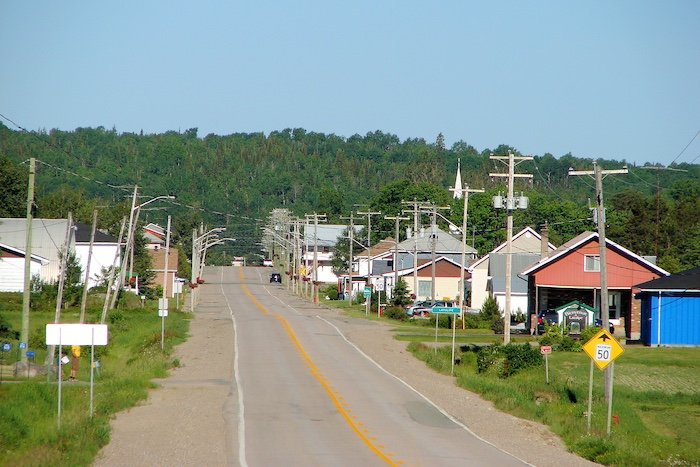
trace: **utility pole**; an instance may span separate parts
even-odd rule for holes
[[[395,288],[398,281],[398,248],[400,231],[399,230],[400,220],[408,220],[411,218],[405,217],[401,217],[397,214],[396,216],[384,216],[384,219],[389,220],[395,220],[395,237],[394,260],[394,282],[393,287]],[[392,290],[392,299],[393,297],[393,288]]]
[[[68,214],[66,232],[65,238],[61,254],[59,269],[59,276],[54,322],[56,324],[60,323],[60,319],[67,264],[67,259],[70,247],[70,237],[73,230],[72,223],[72,214],[70,211]],[[55,346],[51,345],[47,354],[47,379],[50,372],[50,368],[54,361],[55,351]]]
[[[437,300],[436,293],[436,247],[438,235],[437,230],[437,209],[449,209],[449,206],[441,207],[430,205],[431,225],[431,232],[430,236],[431,242],[431,300]]]
[[[348,236],[349,238],[349,252],[348,275],[348,282],[345,288],[345,297],[348,302],[349,306],[352,302],[352,290],[353,254],[354,230],[354,219],[353,214],[352,210],[349,217],[341,217],[341,219],[349,219],[350,221]]]
[[[464,298],[465,292],[465,284],[464,273],[466,258],[466,243],[468,210],[468,199],[470,193],[483,193],[484,189],[470,189],[468,185],[465,188],[457,187],[449,189],[457,195],[457,192],[464,199],[463,209],[462,232],[462,243],[461,266],[462,268],[460,280],[459,302],[460,312],[460,317],[462,321],[462,329],[466,328],[464,317],[464,306],[465,302]]]
[[[594,176],[596,187],[596,204],[597,220],[599,240],[599,257],[601,292],[600,296],[601,318],[604,330],[609,330],[609,316],[607,274],[605,219],[605,214],[603,196],[603,186],[602,181],[605,176],[612,174],[627,174],[628,170],[626,166],[622,169],[606,170],[602,170],[600,166],[594,162],[594,171],[576,171],[570,168],[568,174],[570,176]],[[609,405],[608,410],[610,413],[612,399],[612,372],[614,368],[614,361],[605,368],[605,398]],[[609,413],[608,421],[611,419]]]
[[[314,304],[318,304],[319,289],[318,285],[318,225],[319,221],[326,222],[326,215],[314,213],[310,215],[306,215],[307,221],[312,218],[314,221],[314,239],[313,262],[312,287],[312,301]]]
[[[118,261],[125,227],[126,225],[126,217],[123,217],[121,224],[115,255],[111,265],[107,288],[101,317],[100,324],[104,324],[106,319],[107,313],[109,306],[110,292],[116,295],[117,291],[111,292],[114,285],[115,277],[117,274],[115,263]]]
[[[299,228],[300,222],[300,218],[295,218],[293,222],[294,222],[294,236],[295,240],[294,249],[295,254],[294,261],[295,266],[294,283],[294,293],[298,295],[300,293],[299,286],[301,262],[301,258],[302,254],[301,249],[300,232]]]
[[[166,240],[166,244],[164,260],[164,268],[163,291],[162,299],[166,306],[165,312],[161,311],[159,306],[159,311],[161,315],[161,351],[164,347],[165,317],[167,313],[168,303],[167,292],[168,288],[167,286],[169,281],[172,289],[174,284],[172,280],[168,281],[169,277],[169,264],[170,242],[171,221],[171,217],[169,214],[167,219]]]
[[[24,265],[24,284],[23,295],[22,324],[20,342],[26,344],[28,343],[29,333],[29,319],[31,283],[31,262],[32,240],[32,230],[33,218],[32,209],[34,201],[35,163],[35,157],[30,159],[27,199],[26,214],[25,260]],[[22,365],[27,365],[26,346],[21,351],[21,361]]]
[[[110,309],[114,309],[116,305],[117,299],[119,294],[123,289],[126,270],[128,262],[129,253],[133,239],[134,210],[135,210],[138,191],[138,185],[135,185],[132,199],[127,232],[127,237],[124,255],[119,272],[117,286],[111,300]]]
[[[527,198],[521,196],[519,201],[514,198],[514,178],[532,178],[533,174],[515,174],[515,166],[524,161],[528,161],[534,158],[530,156],[514,156],[513,151],[508,151],[508,156],[499,156],[491,155],[490,159],[507,163],[508,169],[508,173],[489,173],[491,177],[508,177],[508,192],[505,205],[507,216],[507,232],[505,294],[504,327],[504,344],[508,344],[510,339],[512,268],[512,245],[513,223],[513,211],[516,207],[522,209],[527,209]],[[497,208],[504,206],[493,206]]]
[[[93,209],[93,216],[90,240],[86,267],[85,272],[85,278],[83,286],[79,323],[83,324],[85,318],[86,306],[89,284],[90,269],[94,244],[94,240],[97,222],[97,209]]]
[[[359,211],[356,213],[359,215],[366,215],[368,224],[367,233],[368,262],[367,285],[372,287],[372,266],[371,243],[371,215],[381,215],[382,213],[378,211],[374,212],[370,211],[363,212]],[[371,311],[371,292],[370,296],[366,303],[366,315]]]

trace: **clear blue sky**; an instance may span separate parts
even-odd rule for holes
[[[103,126],[121,132],[159,132],[199,127],[199,136],[297,128],[346,136],[378,130],[398,135],[401,139],[421,137],[432,142],[441,131],[449,145],[461,139],[481,150],[507,143],[526,155],[554,154],[644,162],[690,162],[700,156],[700,136],[692,141],[700,127],[700,1],[431,1],[160,1],[34,1],[4,0],[0,6],[0,112],[28,130]]]

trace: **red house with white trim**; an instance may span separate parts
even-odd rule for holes
[[[600,263],[598,234],[594,232],[584,232],[558,248],[526,270],[521,273],[528,276],[529,314],[559,307],[572,301],[577,300],[598,310],[600,309]],[[624,332],[625,337],[635,340],[640,339],[641,325],[641,302],[633,297],[637,291],[635,285],[668,275],[666,271],[655,265],[651,261],[632,252],[607,238],[606,250],[609,315],[611,321],[616,327],[616,334]],[[596,317],[601,317],[597,310]]]

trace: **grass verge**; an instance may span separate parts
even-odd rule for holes
[[[0,465],[28,466],[33,465],[70,466],[91,465],[98,452],[109,440],[109,422],[113,415],[146,399],[148,389],[153,387],[152,379],[167,376],[168,372],[178,362],[172,360],[172,349],[186,338],[189,314],[171,312],[166,320],[164,347],[161,351],[161,321],[153,307],[111,312],[109,319],[109,345],[95,348],[96,358],[100,363],[99,372],[95,371],[94,404],[94,417],[89,416],[90,347],[84,347],[77,382],[64,382],[62,386],[62,408],[60,429],[57,422],[58,386],[53,375],[48,382],[45,374],[30,378],[20,375],[0,383]],[[46,322],[53,322],[53,312],[32,311],[30,319],[31,334],[40,333]],[[13,324],[21,318],[15,310],[4,310],[3,315]],[[34,346],[36,361],[40,363],[44,361],[47,349]],[[62,315],[62,322],[77,322],[77,312],[70,311]],[[89,310],[87,322],[98,322],[101,309]],[[64,375],[68,374],[68,368],[64,368]]]
[[[594,369],[592,431],[587,435],[587,406],[588,380],[590,360],[584,353],[556,352],[550,355],[550,384],[545,383],[544,366],[526,369],[508,378],[476,373],[476,354],[470,351],[458,353],[459,363],[455,368],[456,384],[493,402],[498,409],[526,419],[534,420],[547,425],[564,440],[570,450],[592,461],[606,465],[655,466],[662,465],[695,466],[700,464],[700,349],[682,348],[655,349],[627,347],[623,356],[616,360],[613,399],[613,424],[610,438],[606,436],[607,406],[604,401],[602,372]],[[419,342],[411,342],[408,346],[409,351],[436,371],[449,375],[451,365],[451,346],[442,346],[437,351]]]

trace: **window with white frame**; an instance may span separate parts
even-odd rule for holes
[[[585,255],[584,260],[584,271],[589,272],[600,272],[600,255]]]
[[[432,292],[432,281],[428,280],[418,280],[418,294],[417,299],[426,299],[430,297]]]

